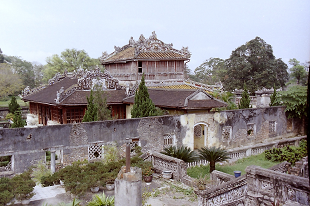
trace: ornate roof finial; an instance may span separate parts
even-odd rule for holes
[[[132,36],[129,41],[129,45],[132,46],[134,46],[135,42],[135,41]]]
[[[151,40],[157,40],[157,36],[155,32],[156,31],[153,31],[151,36],[148,38]]]
[[[139,42],[142,42],[140,43],[145,42],[146,39],[145,38],[142,33],[139,38]]]

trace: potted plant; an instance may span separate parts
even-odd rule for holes
[[[96,175],[89,175],[85,177],[85,180],[87,180],[88,187],[90,188],[91,192],[95,193],[99,191],[100,182]]]
[[[115,179],[110,178],[110,179],[107,180],[106,184],[106,188],[109,190],[113,190],[115,186],[114,181],[115,183]]]
[[[200,176],[199,175],[198,179],[195,180],[195,184],[199,190],[204,190],[206,189],[206,185],[208,182],[207,176],[205,175],[204,177]]]
[[[147,183],[148,183],[152,181],[154,170],[153,172],[152,167],[147,167],[143,169],[142,170],[143,180]]]

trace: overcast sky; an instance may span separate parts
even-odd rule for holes
[[[188,64],[192,71],[205,60],[211,57],[228,58],[233,50],[258,36],[272,46],[276,58],[282,58],[287,64],[289,59],[295,58],[303,63],[310,60],[310,0],[304,0],[208,0],[200,1],[180,0],[176,1],[162,0],[149,1],[143,0],[139,1],[129,0],[122,1],[118,0],[101,1],[93,0],[55,0],[51,1],[45,0],[0,0],[0,47],[5,55],[19,56],[28,61],[34,61],[45,64],[46,58],[54,54],[59,54],[67,48],[83,49],[93,58],[99,58],[104,50],[110,53],[114,51],[114,46],[122,46],[128,43],[131,35],[136,41],[142,33],[147,38],[151,35],[152,31],[156,31],[157,38],[166,43],[173,43],[174,49],[179,49],[183,46],[187,46],[192,54],[191,60]]]

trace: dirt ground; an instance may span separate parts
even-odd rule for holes
[[[194,206],[198,205],[197,198],[193,191],[193,189],[179,182],[172,180],[166,180],[158,177],[154,177],[152,183],[148,185],[144,181],[142,184],[142,191],[143,205],[146,206]],[[28,205],[37,206],[47,206],[58,205],[72,202],[74,197],[68,192],[66,193],[60,194],[55,197],[42,200],[33,201]],[[99,192],[95,193],[87,192],[83,197],[79,198],[81,205],[87,205],[88,202],[92,200],[93,195],[98,194],[102,194],[102,192],[109,196],[113,196],[115,191],[109,191],[102,187]],[[129,202],[127,206],[130,206]]]

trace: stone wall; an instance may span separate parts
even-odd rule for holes
[[[120,146],[124,144],[126,138],[138,140],[144,151],[148,150],[159,151],[163,150],[164,134],[173,134],[176,144],[180,145],[184,137],[181,130],[178,116],[164,116],[160,117],[155,117],[141,118],[126,120],[115,120],[100,122],[46,126],[35,128],[27,128],[5,129],[0,129],[0,156],[13,156],[13,166],[14,172],[22,172],[37,161],[45,158],[45,152],[49,150],[55,150],[63,156],[59,157],[64,165],[70,164],[75,161],[87,159],[92,160],[97,158],[94,152],[102,153],[102,145],[116,142]],[[101,154],[99,158],[104,157]]]
[[[263,143],[282,137],[294,136],[299,130],[302,124],[298,124],[298,120],[287,120],[285,112],[285,107],[268,107],[266,108],[231,110],[218,112],[185,114],[180,116],[180,121],[185,133],[185,138],[182,140],[184,145],[191,147],[193,149],[197,149],[197,143],[200,147],[207,146],[220,146],[228,149],[250,145],[254,145],[259,143]],[[203,141],[195,142],[194,133],[194,127],[198,124],[203,125],[206,129],[204,139]]]
[[[245,205],[254,205],[252,206],[261,205],[309,205],[310,201],[310,192],[309,179],[266,169],[256,166],[250,166],[246,169],[247,175],[247,192],[245,198]]]
[[[297,124],[292,123],[290,130],[287,130],[287,122],[283,107],[236,110],[208,113],[195,113],[176,116],[166,116],[116,120],[75,124],[55,125],[32,128],[0,129],[0,156],[5,156],[9,155],[13,157],[13,162],[12,167],[16,173],[23,171],[33,163],[41,159],[45,159],[45,152],[49,150],[55,150],[59,157],[59,162],[65,165],[70,164],[75,161],[87,159],[92,161],[104,157],[102,146],[114,142],[121,146],[124,144],[127,137],[142,147],[142,151],[151,151],[160,152],[163,148],[173,145],[179,146],[184,145],[194,149],[206,146],[220,146],[228,149],[270,141],[291,135],[293,136]],[[194,136],[194,127],[201,124],[202,132],[200,139]]]

